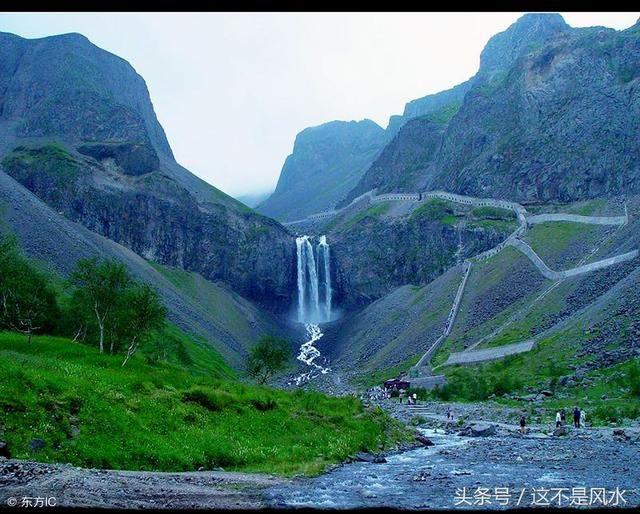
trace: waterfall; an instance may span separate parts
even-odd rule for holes
[[[297,252],[297,277],[298,299],[298,320],[302,322],[305,319],[304,302],[306,292],[305,289],[306,282],[305,277],[305,269],[303,266],[304,261],[303,258],[304,246],[303,248],[304,238],[299,237],[296,238]]]
[[[331,276],[330,269],[330,255],[329,246],[327,243],[325,234],[320,237],[320,241],[318,245],[318,257],[322,253],[324,268],[324,280],[325,302],[325,311],[327,320],[331,320],[332,296]]]
[[[330,321],[332,313],[332,289],[331,282],[330,249],[325,236],[321,236],[315,252],[310,236],[301,236],[296,238],[297,257],[298,321],[302,323],[318,323]]]
[[[296,238],[297,264],[298,321],[305,324],[307,339],[300,348],[298,359],[307,366],[309,371],[300,375],[293,380],[296,385],[301,385],[319,374],[327,374],[331,368],[321,366],[315,362],[321,355],[314,344],[324,335],[318,323],[330,321],[332,317],[332,296],[330,254],[330,248],[325,235],[320,237],[315,251],[309,236],[301,236]]]
[[[320,313],[319,308],[319,289],[318,274],[313,253],[313,248],[308,238],[305,241],[305,246],[306,264],[308,275],[308,279],[310,286],[310,317],[311,321],[320,321],[319,316]]]

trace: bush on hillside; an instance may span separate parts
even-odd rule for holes
[[[285,369],[291,359],[292,353],[290,343],[285,339],[268,335],[262,337],[255,346],[251,348],[246,365],[248,374],[261,384],[265,384],[274,374]]]
[[[54,291],[47,277],[33,265],[19,252],[15,238],[0,236],[0,329],[7,329],[24,333],[30,343],[34,333],[54,331],[59,317],[59,309]]]

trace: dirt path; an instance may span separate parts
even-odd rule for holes
[[[0,500],[3,506],[11,506],[14,501],[20,506],[24,498],[54,498],[55,506],[117,508],[149,508],[188,509],[197,508],[244,509],[265,507],[263,492],[265,488],[286,483],[285,479],[266,475],[216,471],[173,473],[121,471],[83,469],[65,465],[53,465],[0,458]]]

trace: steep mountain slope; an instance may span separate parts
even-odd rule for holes
[[[132,251],[67,219],[47,206],[33,194],[0,170],[0,230],[4,233],[11,233],[16,235],[25,253],[46,268],[65,277],[72,270],[77,260],[88,257],[111,258],[122,261],[137,278],[153,285],[160,293],[169,311],[169,319],[181,328],[203,339],[225,357],[227,362],[237,368],[241,367],[248,346],[253,343],[263,334],[271,333],[286,334],[288,330],[273,317],[221,284],[215,284],[200,278],[199,292],[209,298],[216,293],[215,309],[183,286],[189,282],[184,278],[180,281],[172,280],[175,274],[187,272],[167,271],[158,265],[150,263]]]
[[[9,34],[0,34],[0,156],[4,170],[65,216],[158,262],[201,273],[206,278],[224,281],[240,293],[274,309],[286,309],[295,279],[295,247],[289,233],[275,222],[252,212],[240,203],[202,181],[176,163],[163,131],[155,116],[144,81],[126,61],[94,46],[83,36],[73,34],[28,40]]]
[[[433,359],[434,366],[443,364],[452,352],[459,352],[471,347],[475,349],[492,348],[533,339],[537,342],[533,351],[503,360],[502,368],[515,377],[530,372],[541,381],[548,379],[546,367],[556,365],[558,373],[572,374],[615,365],[640,354],[640,307],[638,258],[560,281],[547,280],[524,254],[507,246],[496,255],[473,265],[452,330]],[[369,305],[330,325],[319,347],[324,354],[331,356],[333,366],[353,377],[388,369],[389,376],[408,369],[442,332],[461,275],[459,267],[453,267],[432,282],[422,287],[406,286],[395,289]],[[630,221],[626,226],[602,226],[563,222],[547,223],[533,226],[524,237],[554,269],[560,270],[602,259],[640,248],[640,200],[637,196],[628,198],[627,204]],[[543,207],[546,212],[558,211],[603,216],[615,215],[625,211],[620,201],[597,202]],[[437,367],[435,373],[454,374],[456,366]],[[475,370],[483,369],[484,364],[470,365]]]
[[[344,133],[349,125],[344,122],[332,122],[299,133],[293,154],[285,162],[275,193],[269,199],[258,207],[259,211],[285,221],[300,219],[310,214],[331,209],[334,205],[343,206],[356,197],[376,187],[380,192],[405,191],[428,188],[438,167],[435,158],[447,123],[461,107],[466,94],[480,82],[499,80],[519,57],[541,47],[551,38],[571,29],[558,14],[527,14],[507,30],[491,38],[480,56],[480,70],[468,80],[449,89],[408,102],[402,115],[393,115],[384,134],[376,134],[376,152],[363,152],[361,136],[356,136],[354,124],[350,128],[353,138],[338,136],[338,126]],[[338,137],[342,137],[339,144],[333,140]]]
[[[462,107],[447,129],[437,161],[439,172],[434,184],[459,190],[472,191],[525,201],[572,200],[616,195],[639,191],[640,145],[636,136],[640,128],[640,95],[637,88],[637,79],[640,74],[640,31],[636,29],[621,31],[595,28],[562,34],[537,51],[518,60],[503,80],[486,82],[468,94]]]
[[[296,136],[292,154],[287,157],[283,167],[274,193],[256,208],[259,212],[277,219],[287,221],[303,218],[310,214],[332,208],[347,192],[353,188],[381,149],[385,141],[385,131],[373,121],[366,119],[358,122],[333,121],[322,125],[305,129]]]
[[[439,199],[372,201],[366,197],[324,222],[296,227],[300,231],[316,235],[325,234],[330,243],[334,274],[334,299],[344,309],[358,309],[405,285],[423,286],[460,261],[489,249],[506,239],[517,227],[515,213],[504,209],[483,209]]]
[[[351,199],[374,187],[380,192],[418,190],[422,188],[444,189],[470,195],[501,197],[526,202],[557,200],[566,201],[635,192],[639,189],[640,149],[638,140],[640,99],[637,85],[640,72],[640,24],[620,32],[606,28],[573,29],[567,26],[559,15],[531,14],[522,17],[506,31],[493,37],[482,52],[480,69],[459,107],[448,118],[440,116],[442,127],[435,131],[433,116],[418,118],[403,128],[346,198]]]
[[[406,104],[402,115],[395,115],[391,116],[386,130],[390,140],[397,134],[404,124],[413,119],[435,113],[441,113],[445,115],[449,113],[453,114],[460,106],[467,92],[473,84],[475,77],[473,77],[468,80],[449,89],[411,101]]]

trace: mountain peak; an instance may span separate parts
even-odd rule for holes
[[[526,13],[504,31],[493,36],[482,51],[480,58],[480,73],[493,73],[507,68],[520,56],[542,45],[548,40],[558,34],[571,29],[559,13]]]

